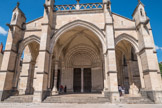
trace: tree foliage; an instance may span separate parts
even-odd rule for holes
[[[161,74],[162,76],[162,63],[159,63]]]

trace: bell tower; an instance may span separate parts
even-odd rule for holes
[[[20,3],[18,1],[17,5],[13,11],[12,17],[10,25],[13,26],[18,26],[19,28],[23,28],[26,21],[26,18],[24,14],[19,7]]]
[[[134,20],[135,20],[136,25],[138,25],[142,23],[148,23],[149,22],[149,18],[147,17],[144,5],[140,0],[138,0],[138,4],[134,12],[133,11],[133,15],[132,15]]]
[[[14,75],[16,72],[16,62],[18,58],[22,55],[18,54],[19,43],[24,37],[25,28],[26,18],[24,14],[19,7],[19,2],[18,2],[16,7],[14,8],[11,21],[9,25],[8,23],[7,25],[9,28],[8,36],[4,53],[4,57],[3,58],[1,70],[0,74],[2,82],[0,84],[0,91],[3,91],[2,93],[0,92],[0,99],[3,100],[9,97],[10,96],[15,94],[16,90],[14,86]]]
[[[141,60],[143,67],[143,71],[145,83],[145,87],[143,93],[141,94],[145,93],[150,99],[155,101],[156,103],[160,103],[162,99],[162,92],[157,92],[162,90],[162,84],[160,72],[158,63],[157,58],[157,54],[156,54],[154,41],[151,27],[149,18],[147,17],[144,5],[140,0],[138,0],[138,4],[134,11],[133,15],[132,15],[136,25],[137,35],[138,33],[138,38],[139,50],[140,50],[138,54]],[[151,84],[152,86],[149,85]]]

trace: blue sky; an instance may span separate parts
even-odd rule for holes
[[[19,1],[21,10],[24,12],[27,18],[27,22],[37,18],[43,15],[43,5],[45,1],[46,0],[1,0],[0,7],[0,42],[6,43],[8,27],[7,28],[6,23],[9,23],[11,19],[12,11],[16,5],[17,1]],[[155,43],[157,45],[158,59],[160,61],[162,61],[162,18],[162,8],[161,3],[162,5],[162,0],[141,0],[145,6],[145,7],[147,14],[151,20],[151,26],[152,26]],[[132,18],[132,16],[131,16],[134,10],[137,5],[138,0],[111,0],[112,4],[112,11],[123,16],[130,18]],[[76,0],[55,0],[56,2],[56,4],[72,4],[76,3]],[[98,2],[102,2],[102,0],[80,0],[80,3],[87,3]]]

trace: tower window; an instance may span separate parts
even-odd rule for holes
[[[17,20],[16,19],[16,12],[13,17],[13,21]]]
[[[142,8],[140,10],[141,16],[144,16]]]

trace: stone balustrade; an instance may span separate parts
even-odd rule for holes
[[[68,11],[81,10],[90,10],[99,9],[103,9],[103,3],[87,3],[87,4],[76,4],[64,5],[54,5],[54,11]],[[78,8],[77,9],[77,5],[80,7]]]

